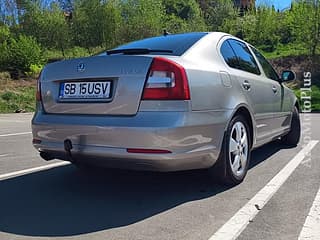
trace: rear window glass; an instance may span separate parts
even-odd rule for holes
[[[171,35],[154,37],[141,40],[122,45],[114,49],[128,49],[143,48],[161,50],[168,50],[173,52],[171,53],[161,53],[161,55],[166,55],[164,54],[171,55],[180,56],[185,53],[188,49],[204,36],[208,33],[187,33],[185,34],[175,34]],[[149,54],[155,54],[154,52]]]
[[[239,64],[239,69],[243,70],[244,71],[259,75],[260,75],[260,71],[258,66],[253,56],[246,45],[245,44],[241,42],[236,40],[230,39],[228,41],[238,58]]]
[[[228,42],[229,41],[225,41],[222,45],[220,51],[224,59],[229,66],[233,68],[239,68],[239,63],[238,59],[233,50]]]

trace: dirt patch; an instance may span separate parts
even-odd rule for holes
[[[316,55],[313,59],[311,57],[307,56],[296,56],[282,57],[270,60],[269,60],[279,74],[284,70],[291,70],[295,72],[297,76],[297,80],[299,81],[303,81],[303,73],[306,72],[310,72],[312,73],[312,77],[313,83],[320,86],[320,55]]]
[[[14,80],[0,79],[0,91],[3,91],[8,89],[13,90],[18,87],[35,87],[36,85],[37,80],[33,79],[26,79]]]

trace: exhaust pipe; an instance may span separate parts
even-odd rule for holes
[[[68,159],[70,162],[74,162],[74,160],[72,156],[71,149],[73,148],[71,140],[67,139],[64,141],[64,148],[66,152]]]
[[[55,159],[54,158],[52,155],[46,152],[40,152],[40,157],[45,160],[48,161]]]

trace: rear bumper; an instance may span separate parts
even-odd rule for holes
[[[69,160],[68,156],[64,149],[64,140],[71,140],[73,147],[71,151],[74,160],[86,162],[95,165],[118,168],[158,171],[172,171],[207,168],[213,165],[219,156],[225,127],[232,111],[212,111],[210,112],[139,112],[134,116],[127,117],[75,115],[64,115],[44,114],[40,112],[35,113],[32,123],[33,139],[41,140],[33,145],[38,151],[47,153],[54,158],[65,160]],[[172,152],[165,154],[152,154],[128,153],[127,148],[157,149],[166,150]]]
[[[190,153],[168,154],[137,154],[127,153],[125,149],[104,147],[88,146],[74,145],[72,151],[72,161],[88,163],[97,166],[101,166],[111,168],[116,168],[136,170],[157,171],[175,171],[206,168],[212,166],[217,158],[217,152],[214,148]],[[63,144],[42,143],[42,147],[39,146],[41,150],[47,153],[50,157],[66,161],[70,161],[70,159],[66,153],[60,150],[64,148]]]

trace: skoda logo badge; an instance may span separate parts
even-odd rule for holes
[[[84,63],[79,63],[77,66],[77,71],[80,72],[84,72],[85,71],[85,67]]]

